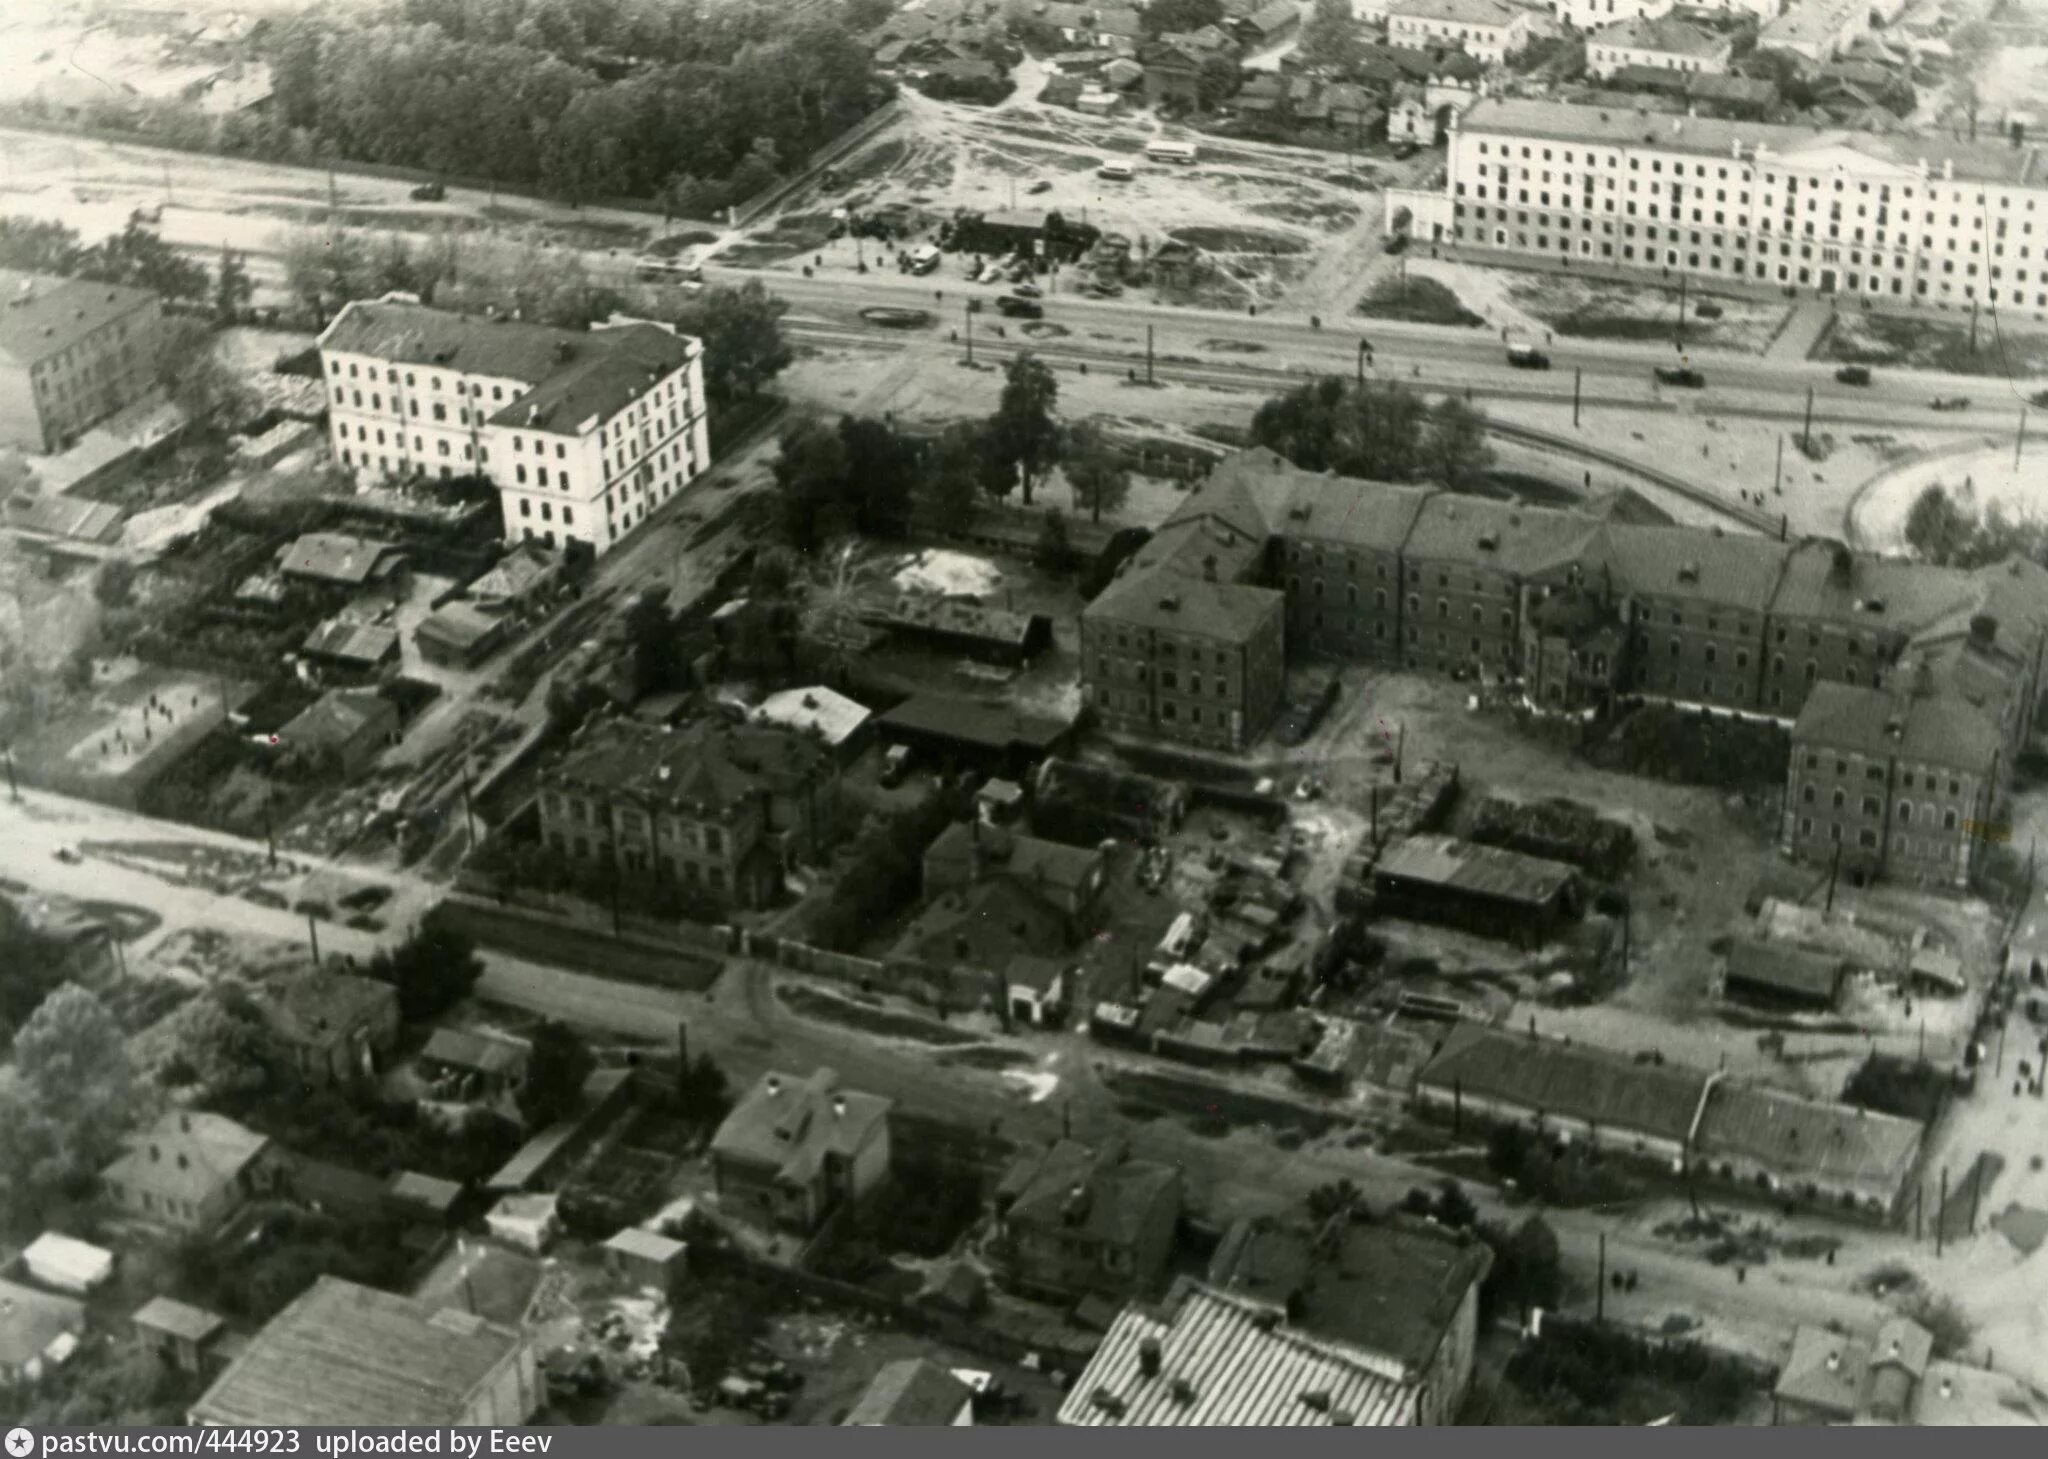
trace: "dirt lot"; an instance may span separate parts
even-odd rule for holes
[[[1680,291],[1652,285],[1610,282],[1413,257],[1405,265],[1410,276],[1435,280],[1494,328],[1518,332],[1524,339],[1557,336],[1644,342],[1675,341]],[[1791,311],[1788,304],[1692,291],[1687,294],[1684,338],[1687,346],[1762,353]],[[1721,311],[1719,318],[1701,318],[1696,309],[1701,302]]]
[[[2035,323],[2020,326],[1985,315],[1974,330],[1966,312],[1961,317],[1921,313],[1908,316],[1840,313],[1814,351],[1815,358],[1876,366],[1896,366],[1996,378],[1997,384],[1985,386],[2003,397],[2012,392],[2024,396],[2033,388],[2024,383],[2031,377],[2048,373],[2048,333]]]
[[[908,204],[918,236],[956,210],[1046,209],[1127,236],[1137,252],[1174,239],[1195,245],[1218,268],[1197,288],[1167,290],[1160,301],[1224,307],[1269,306],[1289,297],[1327,259],[1348,258],[1358,238],[1377,234],[1376,171],[1370,162],[1348,171],[1343,155],[1243,140],[1200,139],[1201,159],[1193,166],[1150,163],[1141,156],[1148,141],[1183,134],[1146,116],[1097,118],[1024,100],[993,110],[951,105],[906,93],[902,117],[842,164],[834,190],[803,189],[770,221],[706,254],[736,264],[798,267],[822,255],[824,272],[855,269],[860,258],[882,267],[890,249],[848,240],[824,244],[832,208],[871,211],[887,203]],[[1094,171],[1101,161],[1132,161],[1138,174],[1128,181],[1104,181]],[[936,278],[956,276],[960,265],[949,259]]]
[[[1877,551],[1894,552],[1907,550],[1903,531],[1913,504],[1927,487],[1940,486],[1959,504],[1985,513],[1995,507],[2015,519],[2037,518],[2048,510],[2048,482],[2039,459],[2017,461],[2009,445],[1985,446],[1965,441],[1958,448],[1927,456],[1918,456],[1870,479],[1849,507],[1849,527],[1860,544]]]

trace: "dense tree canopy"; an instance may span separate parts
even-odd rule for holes
[[[1492,457],[1484,439],[1487,423],[1482,409],[1449,397],[1432,408],[1422,396],[1399,382],[1368,382],[1363,388],[1334,375],[1307,384],[1262,403],[1253,419],[1252,438],[1305,469],[1385,481],[1403,481],[1423,477],[1454,482],[1485,467]]]

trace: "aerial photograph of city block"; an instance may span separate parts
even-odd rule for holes
[[[6,0],[0,24],[0,1418],[18,1459],[42,1429],[540,1426],[2032,1426],[2048,1423],[2048,451],[2048,0]]]

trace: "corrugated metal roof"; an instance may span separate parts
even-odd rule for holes
[[[1497,847],[1482,846],[1443,835],[1411,836],[1387,849],[1376,868],[1376,876],[1396,878],[1537,904],[1549,901],[1578,876],[1569,865]]]
[[[1272,1308],[1226,1296],[1186,1280],[1176,1287],[1163,1313],[1132,1305],[1121,1313],[1058,1412],[1061,1425],[1109,1427],[1200,1426],[1339,1426],[1340,1416],[1352,1426],[1400,1426],[1415,1423],[1416,1391],[1378,1369],[1367,1356],[1307,1337],[1274,1320]],[[1143,1351],[1147,1340],[1160,1344],[1158,1376],[1145,1376]]]

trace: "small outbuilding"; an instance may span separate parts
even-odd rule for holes
[[[544,1253],[560,1232],[558,1200],[554,1195],[514,1194],[503,1198],[486,1216],[486,1227],[493,1238],[516,1249],[536,1255]]]
[[[24,1250],[21,1257],[23,1270],[35,1282],[54,1291],[84,1296],[102,1286],[113,1274],[116,1259],[112,1252],[60,1233],[44,1232]]]
[[[168,1366],[187,1373],[204,1372],[217,1358],[219,1341],[227,1330],[225,1320],[215,1312],[159,1295],[137,1310],[131,1319],[138,1344]]]
[[[1786,943],[1738,937],[1729,944],[1724,980],[1725,996],[1774,1005],[1824,1010],[1835,1007],[1849,967],[1839,956]]]
[[[685,1243],[643,1228],[622,1229],[604,1244],[604,1260],[608,1269],[641,1287],[653,1287],[664,1293],[673,1292],[687,1271],[688,1248]]]

